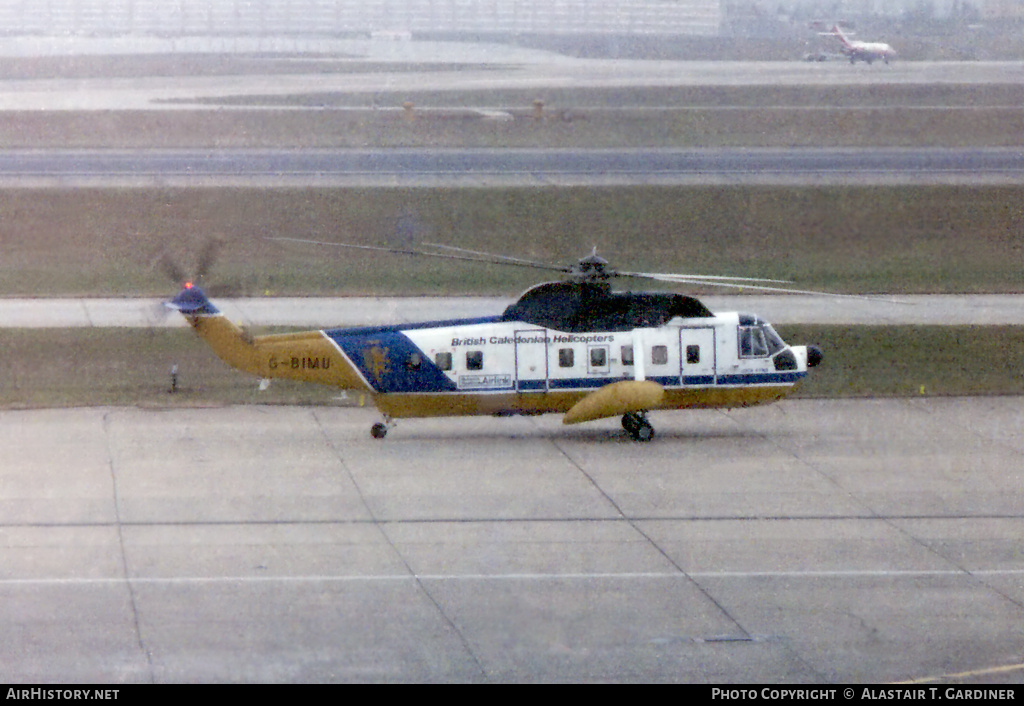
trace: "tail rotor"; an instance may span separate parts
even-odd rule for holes
[[[178,293],[172,300],[162,302],[159,308],[159,315],[154,314],[155,318],[164,319],[171,310],[176,310],[186,315],[196,315],[217,313],[217,309],[207,299],[206,292],[213,294],[217,291],[219,296],[232,296],[237,289],[210,283],[209,276],[218,260],[224,245],[223,239],[219,237],[210,237],[204,241],[198,249],[195,260],[195,267],[191,269],[185,267],[167,250],[160,252],[152,262],[151,269],[160,272],[180,289]]]

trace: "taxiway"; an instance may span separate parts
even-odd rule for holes
[[[700,298],[713,311],[755,312],[776,324],[960,325],[1024,325],[1024,294],[942,295],[879,295],[871,298],[822,295],[713,295]],[[248,325],[320,328],[350,326],[372,326],[499,315],[513,300],[500,297],[422,297],[279,297],[216,299],[216,305],[229,319]],[[162,299],[132,298],[0,298],[0,328],[165,327],[185,327],[188,322],[164,308]]]

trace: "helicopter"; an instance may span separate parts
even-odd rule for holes
[[[226,364],[264,380],[286,378],[357,391],[368,396],[384,418],[371,426],[370,434],[382,440],[398,419],[482,415],[502,416],[559,413],[565,425],[621,416],[622,427],[632,440],[648,442],[656,435],[647,415],[654,410],[745,407],[775,402],[788,394],[824,357],[818,346],[789,346],[767,321],[753,313],[714,313],[694,296],[668,292],[614,291],[612,279],[642,279],[685,285],[809,293],[780,286],[785,281],[738,277],[635,272],[614,269],[596,251],[566,266],[430,243],[421,244],[429,249],[401,249],[286,238],[267,238],[277,240],[558,271],[563,278],[531,286],[503,311],[495,316],[394,325],[353,327],[254,336],[225,317],[199,286],[189,283],[165,306],[181,313],[200,336]]]

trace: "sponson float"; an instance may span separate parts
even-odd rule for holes
[[[187,286],[167,305],[181,312],[195,330],[228,365],[261,378],[286,378],[356,390],[369,396],[384,417],[370,429],[374,437],[383,439],[395,418],[560,413],[566,425],[619,416],[627,433],[640,442],[655,436],[647,413],[658,410],[751,406],[773,402],[785,396],[823,357],[815,346],[788,346],[768,322],[753,314],[711,312],[695,297],[674,293],[612,291],[611,277],[641,278],[685,284],[796,291],[774,286],[775,280],[614,271],[595,253],[570,266],[557,266],[463,250],[456,254],[384,249],[393,252],[553,269],[567,274],[565,280],[534,285],[498,316],[400,325],[321,330],[254,337],[227,319],[198,287]]]

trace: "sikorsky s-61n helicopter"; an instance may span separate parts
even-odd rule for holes
[[[383,439],[396,418],[561,413],[565,425],[620,416],[624,430],[636,441],[649,441],[655,433],[646,415],[654,410],[751,406],[773,402],[785,396],[823,357],[817,346],[788,346],[766,320],[749,313],[713,313],[695,297],[676,293],[612,291],[612,278],[653,280],[686,285],[797,292],[777,280],[620,271],[595,253],[568,267],[450,247],[424,244],[437,250],[409,250],[353,245],[343,247],[553,270],[565,275],[564,279],[535,285],[497,316],[401,325],[332,329],[254,337],[227,319],[197,286],[187,285],[167,306],[179,311],[225,363],[261,378],[289,378],[359,391],[369,396],[384,417],[370,429],[374,438]]]

